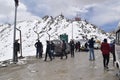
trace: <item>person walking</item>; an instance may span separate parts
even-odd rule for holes
[[[70,43],[70,45],[71,57],[74,57],[74,51],[75,45],[73,40],[71,40]]]
[[[110,47],[111,51],[110,52],[112,53],[113,57],[113,66],[116,60],[115,49],[115,41],[114,41],[110,43]]]
[[[42,58],[43,46],[41,42],[40,41],[39,39],[38,42],[35,43],[36,51],[36,58]]]
[[[18,40],[15,40],[14,47],[14,55],[13,60],[16,64],[18,61],[18,53],[20,50],[20,43],[19,45]]]
[[[101,49],[100,47],[103,57],[103,63],[104,69],[108,69],[109,59],[110,47],[111,46],[107,43],[107,39],[104,39],[104,40],[101,45]]]
[[[48,54],[51,62],[52,60],[51,50],[50,41],[47,41],[46,51],[45,56],[45,60],[44,61],[48,60],[47,59],[47,56]]]
[[[90,51],[89,56],[89,60],[95,60],[94,49],[94,42],[95,44],[94,38],[92,38],[88,41],[89,47],[89,53]]]
[[[67,59],[66,46],[66,44],[64,40],[62,42],[62,48],[61,59],[63,59],[64,54],[66,56],[66,60]]]

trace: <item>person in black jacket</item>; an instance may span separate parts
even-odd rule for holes
[[[95,60],[94,49],[94,42],[95,44],[94,38],[92,38],[88,41],[89,47],[89,52],[90,52],[89,56],[89,60]]]
[[[50,42],[51,41],[47,41],[46,52],[45,56],[45,60],[44,61],[48,60],[47,59],[47,55],[49,55],[50,60],[52,61],[51,49]]]
[[[111,49],[110,50],[113,56],[113,66],[116,60],[115,49],[115,42],[114,40],[111,44],[110,42],[110,47]]]
[[[39,39],[38,42],[35,43],[36,51],[36,58],[42,58],[43,46],[41,42],[40,41]]]
[[[73,40],[71,40],[70,43],[70,47],[71,53],[71,57],[74,57],[74,51],[75,45]]]
[[[15,63],[18,62],[18,53],[20,50],[20,43],[19,45],[18,40],[15,40],[14,47],[14,55],[13,60]]]
[[[55,45],[51,40],[51,45],[50,43],[51,47],[51,54],[54,60],[55,57],[54,54],[55,49]]]
[[[62,43],[62,50],[61,54],[61,58],[62,60],[64,55],[65,55],[67,60],[67,55],[66,50],[67,46],[65,42],[65,40],[63,40]]]

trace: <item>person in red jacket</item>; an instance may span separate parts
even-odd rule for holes
[[[107,39],[104,39],[104,42],[102,42],[101,47],[101,49],[103,57],[103,61],[104,69],[108,69],[109,59],[110,47],[111,46],[107,43]]]

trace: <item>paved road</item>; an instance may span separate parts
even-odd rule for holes
[[[28,57],[19,62],[19,64],[12,64],[7,66],[9,67],[0,68],[0,80],[117,80],[116,75],[115,69],[112,64],[112,56],[110,59],[110,63],[109,65],[110,69],[109,71],[105,71],[103,68],[102,57],[101,52],[98,50],[96,50],[95,53],[96,60],[94,61],[89,61],[88,54],[88,52],[77,52],[75,53],[75,57],[73,58],[70,57],[70,53],[68,56],[68,57],[67,61],[66,59],[61,60],[59,57],[56,57],[53,61],[49,61],[49,57],[47,62],[46,62],[42,59],[37,59],[34,57]]]

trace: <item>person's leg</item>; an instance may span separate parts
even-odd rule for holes
[[[106,65],[108,69],[109,59],[109,55],[106,55]]]
[[[103,63],[104,69],[106,66],[105,59],[105,55],[103,53]]]
[[[42,52],[40,50],[39,54],[39,58],[42,58]]]
[[[72,50],[73,54],[73,58],[74,56],[74,50]]]
[[[116,60],[115,52],[112,53],[113,57],[113,64]]]
[[[89,60],[92,60],[92,52],[90,47],[89,52]]]
[[[49,57],[52,62],[52,53],[51,52],[47,53],[49,54]]]
[[[52,55],[53,59],[55,58],[54,51],[53,49]]]
[[[47,54],[49,53],[46,53],[45,56],[45,60],[44,61],[48,60],[47,59]]]
[[[38,58],[38,57],[39,52],[37,48],[36,53],[36,58]]]
[[[67,60],[67,54],[65,50],[64,49],[64,53],[66,57]]]
[[[17,51],[15,51],[14,57],[14,61],[15,63],[18,62],[18,58]]]
[[[92,59],[95,60],[94,48],[92,48]]]
[[[59,59],[63,59],[64,51],[62,50],[61,54],[60,52],[60,56],[61,58]]]
[[[38,57],[41,58],[40,55],[41,55],[39,50],[38,55]]]

